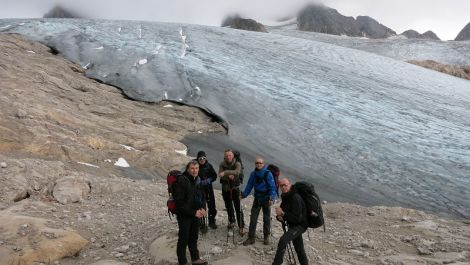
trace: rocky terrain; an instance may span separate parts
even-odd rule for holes
[[[464,66],[458,66],[446,64],[444,64],[431,60],[419,61],[415,60],[411,60],[407,62],[417,65],[430,69],[441,72],[461,78],[465,79],[470,80],[470,65]]]
[[[225,129],[201,110],[168,102],[152,104],[129,100],[116,88],[86,78],[81,67],[53,54],[49,48],[16,35],[0,35],[0,265],[16,264],[177,264],[175,255],[177,226],[175,220],[168,217],[166,207],[167,192],[164,178],[168,169],[179,168],[190,159],[185,153],[185,146],[179,142],[184,135],[191,133],[224,133]],[[415,210],[396,207],[365,207],[343,203],[325,203],[326,232],[319,228],[305,236],[307,254],[312,264],[470,264],[470,225],[468,220],[450,220]],[[244,239],[237,235],[227,241],[226,218],[220,192],[216,191],[219,229],[210,231],[199,240],[199,250],[213,264],[271,264],[277,241],[282,232],[278,223],[273,224],[273,244],[265,247],[259,239],[254,246],[246,247],[240,244]],[[251,199],[243,201],[247,222]]]
[[[461,41],[470,40],[470,23],[468,23],[459,33],[456,37],[455,40],[457,41]]]

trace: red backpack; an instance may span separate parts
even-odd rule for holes
[[[168,213],[171,220],[171,215],[175,215],[177,214],[176,209],[176,203],[174,199],[174,197],[176,190],[176,186],[178,178],[178,177],[182,175],[181,171],[177,170],[173,170],[168,173],[167,177],[168,191],[168,197],[169,195],[167,202]]]

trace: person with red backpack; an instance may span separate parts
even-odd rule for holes
[[[272,173],[267,168],[262,157],[258,156],[255,160],[255,170],[251,173],[244,191],[241,195],[241,198],[246,198],[251,192],[254,187],[254,198],[251,210],[248,238],[243,243],[243,245],[250,245],[255,243],[255,235],[258,217],[261,209],[263,210],[263,222],[264,244],[269,245],[270,244],[271,218],[270,216],[271,212],[271,208],[276,198],[276,189],[274,179]]]
[[[200,258],[197,246],[200,219],[206,215],[206,211],[204,209],[203,200],[200,195],[196,186],[196,181],[198,177],[199,169],[199,165],[197,160],[192,160],[187,164],[185,172],[177,177],[175,184],[174,200],[176,205],[176,213],[179,230],[178,234],[177,251],[176,249],[179,264],[187,264],[186,249],[188,246],[191,257],[192,264],[196,265],[207,265],[206,261]]]
[[[287,248],[291,241],[297,254],[300,265],[308,265],[308,259],[304,247],[302,235],[308,228],[307,209],[303,198],[296,192],[295,188],[286,177],[279,181],[279,185],[281,189],[281,195],[282,201],[279,207],[276,207],[275,211],[277,220],[283,223],[284,234],[280,237],[276,253],[272,265],[281,265],[283,262],[284,255]],[[285,229],[287,224],[287,230]],[[294,258],[292,255],[290,258]]]

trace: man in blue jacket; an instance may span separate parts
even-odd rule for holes
[[[242,198],[246,198],[250,194],[252,189],[254,188],[254,200],[252,205],[248,237],[243,243],[243,245],[250,245],[255,243],[255,235],[258,217],[261,209],[263,210],[263,222],[264,244],[269,246],[270,242],[270,233],[271,229],[270,218],[271,209],[276,197],[276,191],[274,179],[272,173],[267,168],[262,157],[258,156],[255,160],[255,170],[251,173],[244,191],[241,195]]]

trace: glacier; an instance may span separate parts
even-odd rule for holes
[[[0,32],[21,34],[52,47],[65,57],[87,68],[87,76],[118,87],[130,98],[147,102],[169,100],[199,107],[221,118],[229,129],[229,138],[254,152],[273,158],[300,178],[309,178],[321,192],[328,191],[358,203],[406,206],[462,218],[470,218],[470,86],[470,82],[403,62],[409,59],[432,59],[445,63],[470,64],[470,43],[441,42],[416,40],[373,40],[351,39],[277,29],[268,34],[223,28],[187,24],[128,21],[64,19],[2,19],[0,23]],[[334,198],[333,194],[323,194],[327,197]]]

